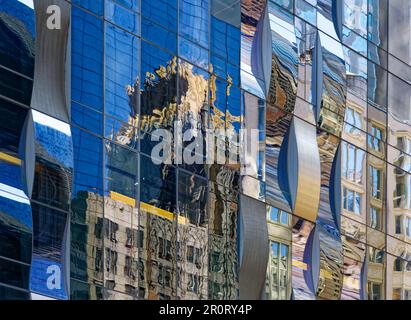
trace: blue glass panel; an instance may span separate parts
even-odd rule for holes
[[[102,189],[103,185],[102,180],[102,171],[103,173],[102,164],[103,161],[102,156],[103,148],[102,139],[96,137],[77,128],[73,127],[74,162],[74,184],[75,182],[73,193],[74,197],[79,190],[88,190],[92,192],[102,194]]]
[[[296,0],[295,5],[295,14],[299,17],[310,23],[315,26],[316,26],[317,22],[317,17],[316,8],[314,7],[304,0]]]
[[[181,37],[179,37],[179,56],[192,63],[206,70],[208,69],[209,57],[209,51]]]
[[[113,0],[125,7],[129,9],[131,9],[135,11],[139,11],[139,0]]]
[[[240,120],[241,112],[241,95],[240,91],[237,87],[231,86],[229,89],[229,94],[227,97],[227,110],[226,119],[227,117],[226,125],[226,129],[234,129],[238,134],[241,126],[241,118]]]
[[[231,63],[235,65],[239,65],[240,53],[240,40],[241,34],[239,29],[221,20],[212,17],[211,22],[211,47],[212,55],[217,55],[227,60]]]
[[[135,149],[139,148],[138,147],[138,131],[137,127],[132,124],[128,124],[107,116],[105,118],[105,138],[116,142],[119,144]]]
[[[210,86],[210,113],[211,121],[210,126],[214,129],[225,129],[226,118],[227,100],[227,89],[228,83],[218,77],[217,79],[211,80]]]
[[[72,11],[72,51],[71,62],[72,66],[71,73],[72,77],[71,88],[72,99],[101,111],[103,107],[103,103],[102,99],[103,95],[103,22],[95,17],[73,6]]]
[[[156,23],[152,22],[147,19],[143,19],[141,29],[142,27],[142,37],[147,40],[169,51],[174,54],[178,53],[177,52],[177,34],[161,27]]]
[[[92,109],[74,102],[73,101],[71,105],[72,123],[74,124],[99,135],[103,135],[103,115],[100,113]]]
[[[139,15],[133,11],[126,8],[116,3],[111,0],[106,0],[105,15],[105,19],[130,32],[139,35]]]
[[[103,14],[103,0],[72,0],[72,3],[76,4],[92,12],[97,15],[102,16]]]
[[[147,18],[167,28],[172,31],[177,32],[177,0],[142,0],[141,9],[142,7],[142,15]],[[141,20],[144,21],[145,19]]]
[[[343,11],[343,20],[345,25],[349,28],[362,36],[366,37],[367,31],[367,13],[368,9],[367,6],[367,0],[344,0]]]
[[[367,56],[367,43],[366,39],[360,36],[351,30],[343,26],[343,30],[342,41],[345,45],[350,47],[350,48],[363,55],[363,56]]]
[[[105,96],[106,101],[105,112],[110,115],[127,123],[133,123],[135,120],[138,106],[128,95],[127,86],[133,86],[139,77],[138,71],[139,61],[139,39],[131,35],[126,32],[107,23],[106,28],[106,70],[105,74],[106,80]]]
[[[294,0],[269,0],[274,3],[275,3],[284,8],[288,10],[289,11],[293,12],[294,2]]]
[[[209,0],[179,0],[179,31],[180,35],[202,46],[203,47],[208,48],[209,40],[209,35],[208,31],[209,25]]]

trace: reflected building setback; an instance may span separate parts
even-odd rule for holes
[[[411,3],[403,0],[136,0],[130,1],[0,0],[0,229],[0,300],[411,300]],[[56,4],[61,8],[61,29],[47,29],[47,5]]]

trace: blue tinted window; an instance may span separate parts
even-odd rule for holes
[[[179,56],[192,63],[202,68],[208,70],[209,56],[208,50],[205,49],[183,38],[179,37]]]
[[[101,194],[102,186],[102,146],[102,140],[80,129],[74,127],[72,128],[74,151],[74,180],[75,186],[73,192],[73,196],[74,198],[79,190],[89,190],[93,192]],[[84,187],[79,187],[80,184]]]
[[[139,33],[139,15],[133,11],[126,8],[110,0],[106,0],[105,16],[106,20],[111,21],[111,22],[128,31],[134,33],[138,35]]]
[[[142,77],[141,86],[141,114],[144,120],[152,116],[157,119],[163,112],[168,116],[158,120],[157,125],[164,127],[173,125],[173,120],[175,112],[172,107],[176,102],[176,94],[177,58],[143,41],[142,43],[141,56],[142,60],[141,65],[141,73]],[[146,121],[146,125],[143,129],[146,131],[150,131],[155,128]]]
[[[102,110],[103,84],[103,22],[95,17],[79,9],[73,7],[72,12],[72,71],[72,81],[71,85],[72,89],[72,99],[77,101],[85,105],[90,106],[98,110]]]
[[[106,107],[105,112],[110,115],[127,123],[136,117],[137,110],[137,106],[130,98],[127,90],[127,86],[133,86],[139,76],[138,72],[139,52],[139,39],[126,32],[107,23],[106,28],[106,71],[105,75],[106,79],[105,97],[106,103]]]
[[[180,35],[208,49],[208,45],[209,39],[208,40],[209,17],[209,0],[180,0],[179,5],[179,29]]]
[[[139,11],[139,0],[111,0],[109,1],[114,1],[129,9],[132,9],[134,11]]]
[[[93,132],[99,135],[103,134],[102,127],[103,129],[103,118],[102,114],[92,109],[74,102],[72,102],[71,107],[72,123],[77,125],[85,129]]]
[[[269,212],[270,220],[276,222],[279,220],[279,209],[274,207],[271,207]]]
[[[176,54],[177,50],[177,34],[161,27],[157,24],[147,19],[143,19],[141,29],[142,27],[142,37],[147,40],[175,54]]]
[[[97,15],[102,16],[103,14],[103,0],[72,0],[72,3],[76,4],[92,12]]]
[[[142,0],[142,15],[150,20],[162,25],[168,29],[172,31],[177,32],[177,0]]]

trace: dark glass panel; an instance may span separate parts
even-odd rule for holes
[[[177,71],[177,58],[170,55],[143,41],[141,46],[142,50],[141,55],[142,59],[141,64],[141,73],[142,77],[141,86],[141,130],[150,133],[157,128],[168,128],[172,127],[176,114],[177,89],[176,85]]]
[[[178,188],[179,192],[178,194],[179,214],[187,219],[187,222],[195,226],[204,227],[207,223],[206,213],[207,193],[207,181],[199,177],[194,174],[190,174],[184,171],[179,170],[178,175]]]
[[[115,192],[133,199],[136,199],[136,186],[138,181],[137,174],[138,163],[137,162],[137,154],[130,150],[113,143],[107,142],[105,144],[105,164],[106,168],[105,173],[105,192],[108,193]]]
[[[91,283],[99,284],[103,284],[103,201],[103,197],[95,193],[87,191],[79,191],[72,200],[71,205],[71,217],[70,221],[71,225],[70,232],[71,232],[70,243],[70,277]]]
[[[25,105],[29,106],[31,101],[32,90],[33,84],[32,80],[0,67],[0,94],[8,98],[16,101]]]
[[[6,67],[29,77],[33,77],[34,71],[35,41],[35,14],[33,9],[19,1],[7,1],[2,0],[0,4],[1,8],[0,25],[0,33],[2,37],[0,44],[0,64]]]
[[[19,150],[20,137],[22,132],[25,119],[27,114],[27,110],[4,100],[0,100],[0,115],[1,113],[0,122],[0,152],[7,152],[12,154],[17,155]]]
[[[18,290],[8,287],[2,286],[0,284],[0,299],[3,300],[12,300],[10,301],[19,300],[30,300],[30,292],[26,291]]]
[[[32,242],[32,224],[31,209],[29,199],[21,189],[20,184],[20,180],[21,170],[20,166],[0,160],[0,255],[27,263],[30,263]]]
[[[14,262],[14,261],[7,260],[0,258],[0,283],[24,289],[29,289],[30,265],[23,264]]]
[[[207,299],[208,291],[208,248],[207,244],[208,240],[208,220],[206,215],[207,195],[207,181],[198,177],[193,174],[189,174],[179,169],[178,174],[178,182],[179,222],[181,216],[181,221],[178,225],[177,234],[177,266],[178,272],[177,293],[179,298],[186,299]]]
[[[70,299],[75,300],[102,300],[103,298],[103,288],[99,286],[94,285],[85,283],[80,281],[77,281],[72,279],[70,283]]]
[[[176,174],[175,169],[172,165],[163,164],[157,165],[153,163],[151,158],[141,155],[140,160],[141,160],[140,169],[141,177],[140,181],[141,185],[140,190],[140,199],[141,201],[170,212],[175,212],[176,208]]]

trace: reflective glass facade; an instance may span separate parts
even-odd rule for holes
[[[411,2],[399,0],[0,0],[0,299],[119,300],[231,299],[304,300],[411,300]]]

